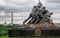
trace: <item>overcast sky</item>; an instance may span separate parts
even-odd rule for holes
[[[19,23],[20,24],[30,15],[28,14],[32,12],[31,11],[33,7],[33,6],[38,4],[38,0],[0,0],[0,24],[2,24],[6,21],[8,25],[11,21],[11,13],[13,10],[14,14],[14,23]],[[43,5],[44,6],[51,12],[53,12],[53,14],[51,18],[52,19],[54,23],[60,23],[60,0],[41,0],[41,2]]]

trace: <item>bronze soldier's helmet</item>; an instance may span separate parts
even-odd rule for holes
[[[46,7],[43,7],[44,10]]]
[[[36,6],[33,7],[36,8]]]
[[[38,10],[36,6],[33,7],[37,10],[34,11],[37,11]]]

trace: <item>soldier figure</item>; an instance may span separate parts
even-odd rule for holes
[[[39,23],[39,20],[40,22],[43,17],[44,17],[43,14],[43,10],[46,10],[44,9],[46,8],[42,7],[38,9],[37,14],[36,13],[37,18],[35,22],[35,24]]]
[[[41,22],[44,21],[43,19],[50,19],[50,17],[52,14],[53,13],[49,13],[49,11],[44,7],[40,7],[42,8],[39,8],[36,14],[37,18],[35,22],[35,24],[41,23],[39,22],[41,21]],[[40,20],[42,19],[42,21]]]
[[[40,20],[40,24],[42,21],[43,23],[46,18],[47,20],[50,19],[50,18],[52,14],[53,13],[50,13],[44,6],[42,10],[41,9],[42,17],[43,17],[41,21]]]
[[[34,6],[34,9],[33,7],[31,14],[30,12],[30,17],[29,15],[28,19],[26,19],[23,23],[24,25],[26,21],[27,22],[31,17],[31,20],[27,23],[30,24],[31,24],[32,19],[36,18],[35,17],[35,15],[34,15],[36,11],[36,6]]]
[[[38,5],[36,6],[34,6],[33,10],[32,8],[32,12],[29,17],[29,18],[24,21],[23,24],[29,20],[31,17],[31,20],[26,24],[35,24],[33,23],[37,20],[38,16],[36,15],[39,8],[43,7],[42,6],[41,2],[39,1]]]

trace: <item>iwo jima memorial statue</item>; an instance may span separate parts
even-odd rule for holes
[[[54,23],[52,23],[52,20],[50,18],[53,13],[50,13],[46,8],[47,8],[42,5],[42,3],[40,2],[40,0],[39,1],[38,5],[33,7],[32,12],[30,13],[30,16],[23,22],[23,25],[16,27],[16,28],[13,28],[9,30],[8,34],[9,36],[13,36],[14,37],[14,36],[44,36],[44,35],[53,35],[54,36],[54,35],[60,35],[60,31],[56,29],[56,25]],[[28,21],[28,22],[27,22]],[[27,22],[27,23],[26,22]]]

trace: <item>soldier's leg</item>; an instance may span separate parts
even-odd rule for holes
[[[39,17],[39,19],[38,23],[40,23],[42,19],[42,17]]]
[[[37,14],[36,17],[37,18],[35,22],[34,21],[34,25],[35,23],[36,25],[39,20],[39,16]]]
[[[36,21],[35,20],[35,24],[38,24],[41,20],[42,18],[39,14],[38,17]]]
[[[22,23],[24,24],[32,17],[30,16]]]
[[[37,18],[34,18],[31,22],[31,24],[34,24]]]
[[[42,18],[39,18],[38,22],[36,23],[40,23],[40,22]]]
[[[35,23],[33,24],[38,24],[39,19],[40,18],[36,19]]]
[[[31,24],[31,22],[33,18],[32,19],[26,24]]]
[[[26,24],[34,24],[34,23],[36,19],[37,18],[33,18]]]
[[[33,24],[33,22],[35,19],[33,16],[32,19],[26,24]]]
[[[22,23],[25,24],[27,20],[27,19]]]

